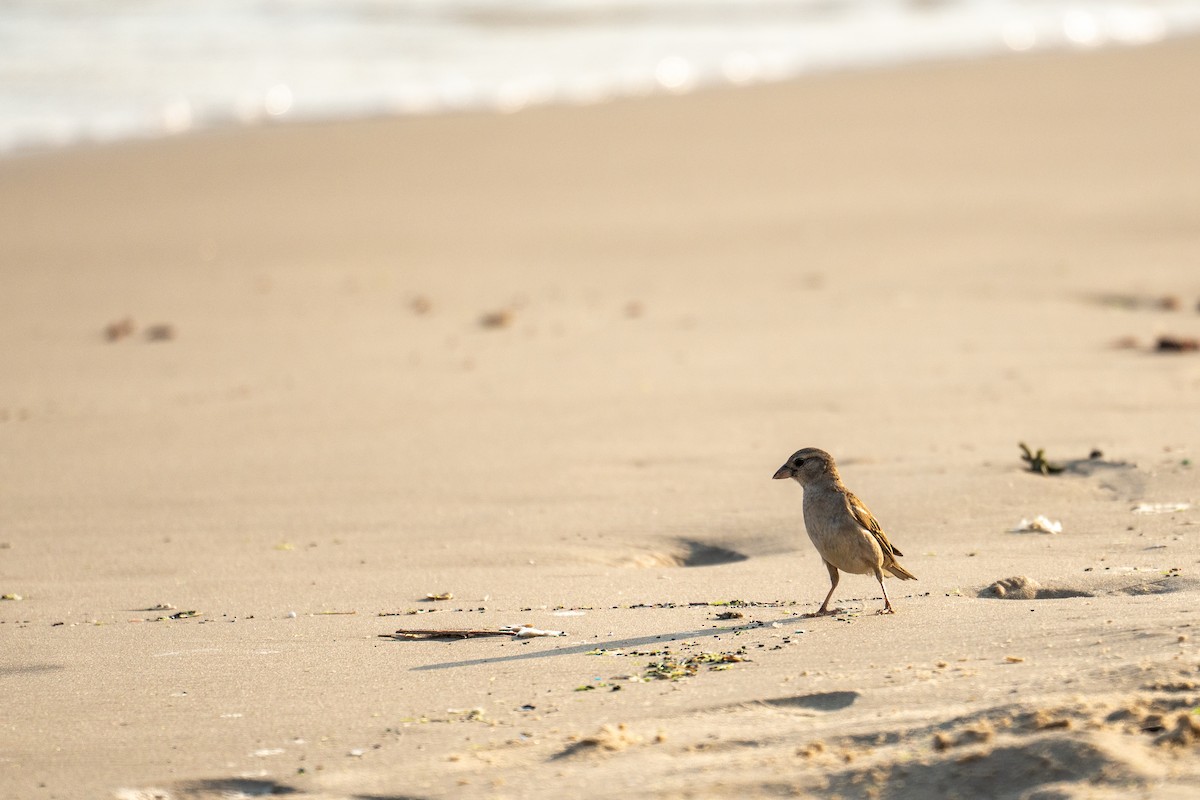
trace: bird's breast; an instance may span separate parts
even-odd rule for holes
[[[870,572],[876,566],[882,563],[882,552],[872,536],[857,523],[848,510],[844,496],[834,489],[814,491],[806,490],[804,502],[804,520],[808,536],[824,560],[843,571],[858,574]]]

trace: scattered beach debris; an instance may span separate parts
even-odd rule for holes
[[[573,691],[578,692],[594,691],[603,688],[607,688],[612,691],[616,691],[620,689],[620,687],[600,680],[598,677],[595,684],[584,684],[576,687]]]
[[[1024,657],[1009,655],[1005,657],[1005,662],[1013,664],[1019,663],[1023,663],[1026,659]]]
[[[293,619],[297,618],[298,616],[297,612],[293,610],[288,612],[285,616],[286,618]]]
[[[136,609],[140,611],[149,612],[174,611],[178,609],[175,605],[168,603],[160,603],[141,609]]]
[[[0,601],[20,601],[24,599],[22,595],[13,593],[7,593],[0,596]]]
[[[156,342],[170,341],[174,339],[176,335],[174,326],[166,323],[157,323],[146,328],[145,333],[145,337],[147,341]]]
[[[1044,475],[1055,475],[1067,472],[1086,476],[1091,474],[1098,469],[1107,468],[1132,468],[1133,464],[1122,461],[1113,461],[1105,460],[1103,452],[1098,449],[1093,449],[1086,458],[1074,459],[1063,462],[1052,462],[1045,455],[1044,449],[1040,448],[1035,452],[1022,441],[1018,446],[1022,452],[1021,458],[1027,464],[1030,471]]]
[[[201,612],[194,610],[186,610],[184,611],[180,611],[169,616],[170,619],[177,620],[192,618],[200,616]]]
[[[566,636],[566,632],[545,630],[523,625],[506,626],[496,629],[400,629],[391,634],[379,634],[380,638],[391,638],[399,640],[427,638],[470,638],[494,636],[510,636],[516,638],[555,637]]]
[[[732,620],[744,618],[744,614],[741,612],[729,610],[731,611],[726,611],[718,612],[713,618],[717,620]]]
[[[1169,335],[1163,335],[1158,338],[1155,347],[1156,352],[1188,352],[1200,350],[1200,339],[1193,337],[1181,337]]]
[[[356,615],[358,611],[354,610],[347,611],[325,610],[317,612],[313,615],[319,616],[340,615]]]
[[[726,600],[675,602],[639,603],[626,605],[612,606],[611,609],[664,609],[714,607],[752,608],[778,608],[793,607],[804,604],[799,600],[751,601],[733,599]]]
[[[422,600],[427,602],[451,600],[455,596],[450,592],[441,592],[439,593],[427,593]]]
[[[661,660],[652,662],[647,665],[644,674],[644,679],[653,680],[667,680],[674,681],[694,676],[699,670],[701,666],[707,664],[710,670],[722,670],[729,669],[732,663],[744,662],[748,660],[740,653],[723,653],[701,652],[680,658],[669,655],[664,656]]]
[[[474,707],[467,709],[450,708],[445,711],[451,716],[445,721],[478,722],[488,722],[484,708],[480,707]]]
[[[1139,504],[1132,509],[1132,513],[1144,515],[1176,513],[1191,509],[1191,503],[1181,502],[1151,503],[1144,502]]]
[[[107,340],[111,342],[115,342],[131,336],[135,334],[137,329],[136,324],[130,316],[110,323],[104,328],[104,334]]]
[[[1009,532],[1033,532],[1055,534],[1061,533],[1063,529],[1061,521],[1052,520],[1043,515],[1037,515],[1032,520],[1023,518],[1017,526],[1009,530]]]
[[[997,581],[985,589],[985,593],[1002,599],[1023,600],[1029,600],[1036,599],[1040,586],[1036,581],[1025,576],[1015,576]]]
[[[512,309],[507,308],[485,313],[481,316],[479,322],[482,327],[497,329],[509,327],[513,322],[515,318],[515,313]]]
[[[412,608],[401,611],[391,612],[382,611],[377,613],[378,617],[399,616],[409,616],[438,613],[452,610],[447,608]],[[464,609],[456,609],[461,611]]]

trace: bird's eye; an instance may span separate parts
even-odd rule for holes
[[[797,468],[801,467],[804,463],[804,458],[797,458],[793,460],[793,466]]]

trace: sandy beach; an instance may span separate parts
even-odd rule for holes
[[[1200,41],[814,77],[787,84],[521,112],[260,128],[0,160],[0,626],[0,798],[213,798],[279,794],[312,799],[498,797],[1191,797],[1200,778],[1200,490],[1200,352],[1157,352],[1160,336],[1186,344],[1200,335]],[[885,617],[873,578],[844,575],[831,616],[813,617],[829,583],[803,528],[799,486],[770,476],[803,445],[831,451],[920,581],[888,584],[898,614]],[[381,639],[397,629],[498,629],[512,624],[565,632],[560,638]],[[1021,462],[1022,441],[1065,470],[1044,476]],[[999,599],[989,585],[1018,575],[1032,580]],[[1041,514],[1062,532],[1013,532]]]

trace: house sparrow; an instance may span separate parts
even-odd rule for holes
[[[833,457],[821,449],[805,448],[794,453],[774,475],[774,479],[794,478],[804,489],[803,513],[807,532],[829,572],[831,587],[817,614],[828,614],[828,606],[839,581],[839,570],[855,574],[874,574],[882,589],[885,603],[881,613],[895,613],[882,580],[887,575],[904,580],[917,579],[895,560],[902,554],[888,539],[881,527],[864,504],[843,485]]]

